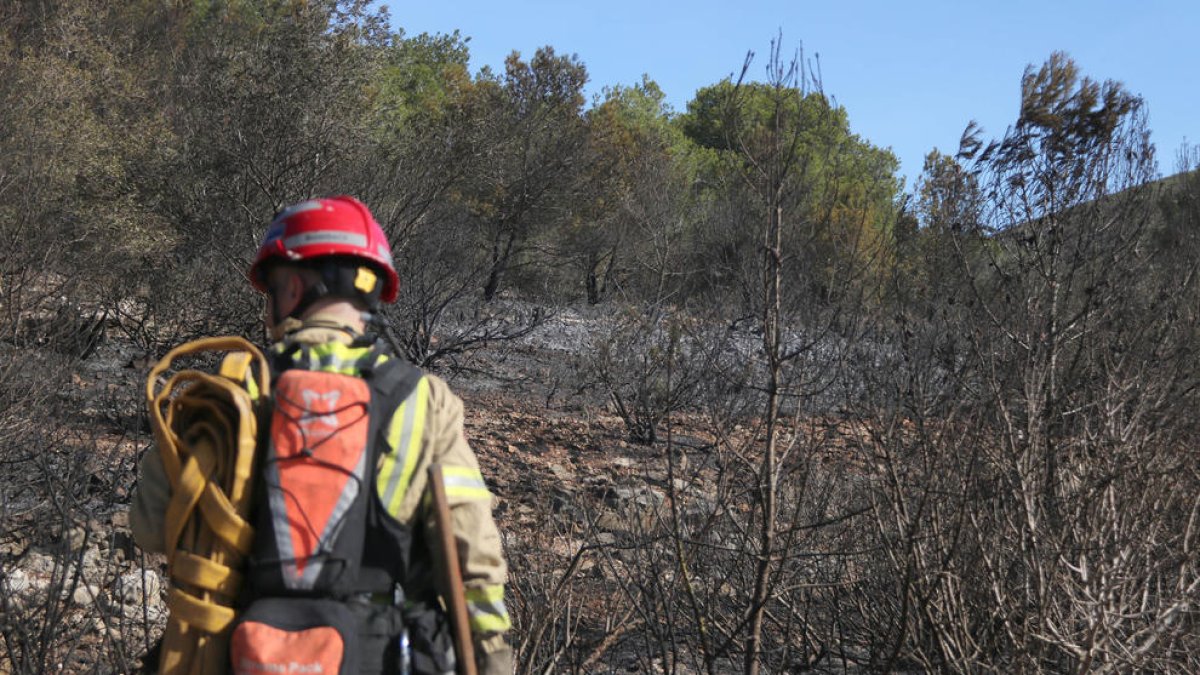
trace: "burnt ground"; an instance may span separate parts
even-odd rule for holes
[[[0,672],[36,672],[47,667],[65,672],[129,672],[160,633],[165,616],[165,564],[160,556],[145,556],[133,545],[128,530],[128,505],[140,455],[152,447],[141,398],[150,359],[110,330],[108,339],[74,372],[69,390],[57,393],[75,413],[69,421],[43,430],[34,442],[53,446],[45,462],[33,462],[51,477],[26,483],[10,481],[3,489],[5,522],[0,543],[6,639],[0,654]],[[603,316],[580,311],[552,317],[542,328],[513,343],[495,345],[440,372],[465,402],[467,434],[496,497],[495,514],[504,537],[512,574],[509,604],[517,624],[513,642],[522,645],[522,630],[545,615],[544,583],[556,579],[585,587],[611,581],[587,554],[595,547],[612,544],[630,529],[630,513],[661,507],[668,482],[662,446],[630,443],[624,426],[595,389],[580,385],[578,359],[591,327]],[[646,659],[606,644],[603,630],[588,633],[587,624],[604,625],[604,607],[580,602],[574,611],[597,614],[592,621],[574,619],[582,627],[575,639],[587,648],[585,672],[631,672],[646,668]],[[689,430],[686,416],[680,416],[675,444],[685,464],[689,452],[702,456],[708,444],[698,422]],[[703,483],[703,471],[693,471],[689,481],[677,480],[676,488]],[[73,502],[66,506],[58,500],[68,495]]]

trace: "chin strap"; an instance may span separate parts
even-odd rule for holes
[[[272,342],[278,342],[283,340],[287,335],[300,329],[303,325],[302,321],[293,317],[286,317],[281,321],[276,321],[270,331],[270,337]]]
[[[362,341],[366,336],[358,331],[353,327],[332,319],[302,319],[294,317],[287,317],[280,323],[275,325],[274,329],[270,331],[270,336],[273,342],[280,342],[290,334],[303,329],[318,328],[342,331],[348,335],[354,341]],[[374,343],[372,339],[368,344]]]

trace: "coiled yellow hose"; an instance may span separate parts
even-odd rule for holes
[[[261,351],[241,337],[199,339],[173,349],[152,369],[147,380],[146,393],[154,436],[172,489],[165,520],[168,571],[171,581],[168,602],[170,614],[162,645],[160,673],[197,675],[227,672],[229,627],[236,615],[233,608],[243,581],[239,569],[253,542],[254,532],[249,522],[258,431],[258,404],[269,398],[269,366]],[[199,354],[227,352],[218,376],[191,369],[175,373],[158,388],[163,376],[177,358]]]

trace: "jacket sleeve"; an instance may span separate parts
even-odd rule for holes
[[[463,579],[472,632],[483,652],[508,650],[506,641],[494,638],[510,630],[511,622],[504,600],[504,585],[507,573],[499,532],[492,516],[492,496],[484,480],[476,457],[468,443],[464,431],[462,402],[440,378],[430,377],[430,406],[427,453],[430,461],[441,464]],[[436,528],[433,509],[424,509],[424,524],[429,532]],[[440,559],[440,551],[431,551],[435,560]],[[428,537],[434,549],[436,537]]]
[[[144,453],[140,462],[138,482],[135,488],[130,509],[129,520],[133,538],[137,545],[147,552],[156,553],[165,552],[165,515],[171,496],[169,481],[157,448],[152,447]]]

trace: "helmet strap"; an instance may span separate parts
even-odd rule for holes
[[[281,322],[274,325],[268,332],[271,341],[276,342],[282,341],[286,336],[298,330],[303,326],[303,322],[295,318],[287,317]]]
[[[279,326],[287,316],[282,311],[279,302],[280,294],[280,290],[278,286],[268,281],[266,294],[268,306],[270,313],[273,326]]]
[[[377,272],[359,261],[344,259],[340,260],[323,260],[312,267],[319,273],[321,281],[318,287],[322,295],[328,295],[361,302],[371,313],[378,310],[383,284]]]
[[[318,282],[314,284],[306,286],[304,292],[296,305],[288,315],[288,317],[299,319],[318,301],[329,294],[328,290],[323,282]]]

